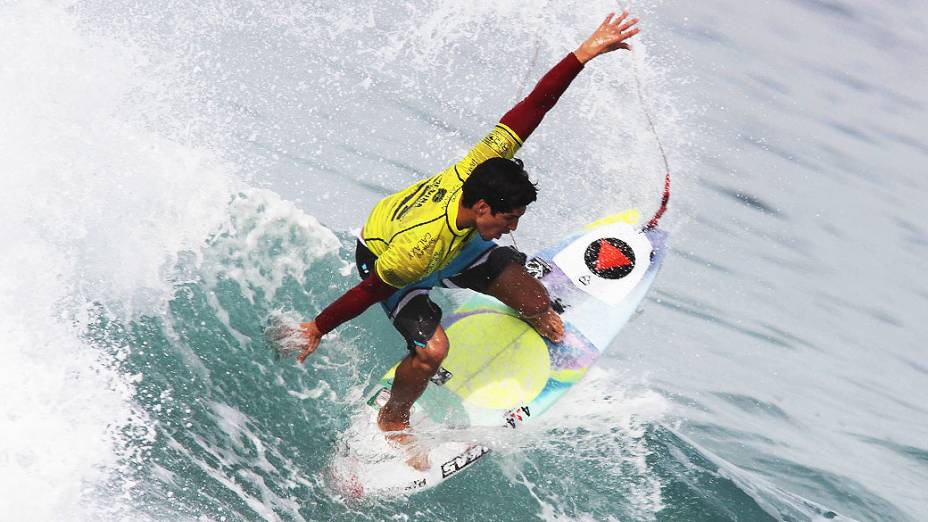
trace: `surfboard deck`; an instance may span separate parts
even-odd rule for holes
[[[542,337],[513,311],[492,297],[476,294],[442,319],[451,347],[447,358],[411,411],[411,432],[443,433],[426,448],[430,469],[421,472],[406,464],[406,452],[394,449],[387,458],[359,457],[347,441],[332,463],[333,477],[345,493],[355,497],[377,494],[406,494],[432,488],[484,458],[492,450],[482,442],[467,439],[466,428],[478,427],[514,429],[539,417],[584,376],[588,369],[599,359],[637,309],[652,284],[664,258],[667,233],[657,228],[639,231],[637,210],[632,209],[598,220],[527,260],[526,269],[547,288],[555,309],[565,323],[565,340],[556,344]],[[396,364],[380,380],[366,400],[373,409],[370,420],[361,415],[353,424],[367,422],[376,426],[376,411],[387,402],[396,369]],[[463,433],[460,441],[453,438],[456,432]]]

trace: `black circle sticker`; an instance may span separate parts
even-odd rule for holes
[[[607,279],[620,279],[628,275],[635,268],[635,255],[633,249],[626,243],[619,239],[610,237],[596,240],[587,247],[584,255],[584,259],[587,266],[597,276]]]

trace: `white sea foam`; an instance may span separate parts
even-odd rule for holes
[[[163,138],[137,125],[124,101],[139,86],[139,75],[148,62],[145,54],[131,46],[85,31],[67,11],[46,4],[27,3],[0,6],[0,114],[4,123],[0,128],[0,253],[0,382],[4,382],[0,427],[0,513],[12,519],[92,518],[101,509],[116,517],[132,489],[131,468],[153,435],[144,415],[134,404],[134,381],[144,377],[121,374],[117,362],[87,341],[86,330],[93,318],[91,306],[101,306],[121,317],[157,312],[173,291],[164,278],[178,251],[194,251],[223,218],[230,195],[230,169],[204,151]],[[96,498],[105,490],[107,500]]]
[[[270,299],[287,277],[292,278],[301,284],[306,283],[307,269],[315,260],[337,252],[340,244],[336,236],[313,217],[301,211],[291,202],[283,200],[273,192],[253,189],[236,194],[229,205],[229,219],[216,233],[206,254],[204,276],[208,278],[207,284],[214,285],[220,276],[237,281],[247,299],[253,302],[257,290]]]
[[[522,484],[539,503],[540,517],[546,520],[596,519],[594,515],[567,511],[560,497],[563,486],[579,479],[572,476],[572,469],[596,469],[600,474],[597,480],[621,495],[624,508],[638,520],[652,519],[664,506],[661,481],[657,473],[650,468],[646,459],[650,452],[645,437],[647,427],[662,420],[670,411],[670,405],[666,398],[646,388],[636,390],[634,386],[616,384],[625,381],[616,371],[594,366],[578,384],[545,414],[513,431],[506,431],[496,440],[498,449],[505,457],[501,462],[502,470],[512,482]],[[562,468],[565,481],[534,483],[526,472],[534,467],[525,456],[529,451]]]

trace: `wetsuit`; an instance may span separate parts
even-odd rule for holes
[[[382,302],[394,325],[406,339],[410,349],[424,346],[440,323],[441,311],[428,297],[428,290],[435,286],[470,288],[483,293],[509,263],[524,261],[524,256],[512,249],[481,238],[474,228],[457,229],[456,222],[463,184],[477,166],[488,159],[496,157],[511,159],[584,66],[571,52],[546,74],[527,97],[505,114],[494,128],[459,161],[447,169],[383,199],[374,207],[365,224],[356,252],[356,261],[362,281],[316,316],[316,325],[322,333],[327,333],[340,324],[358,315],[375,302]]]

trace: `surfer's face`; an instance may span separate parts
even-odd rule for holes
[[[522,207],[509,211],[493,214],[488,205],[478,211],[476,221],[476,228],[481,237],[486,240],[498,239],[504,234],[516,230],[520,219],[527,209]]]

